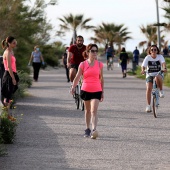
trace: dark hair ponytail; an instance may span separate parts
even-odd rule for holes
[[[8,43],[12,43],[12,42],[15,38],[11,36],[8,36],[7,38],[3,40],[1,44],[3,49],[7,48],[8,47],[9,47]]]

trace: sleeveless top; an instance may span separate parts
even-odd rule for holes
[[[16,65],[16,60],[15,56],[11,55],[11,65],[12,71],[16,73],[17,72]],[[8,63],[6,59],[3,59],[4,67],[6,71],[9,71],[8,67]]]
[[[100,71],[103,67],[103,63],[98,61],[99,60],[95,60],[94,66],[89,66],[89,64],[87,60],[85,61],[80,63],[79,67],[82,69],[83,75],[83,82],[81,90],[88,92],[98,92],[102,91],[102,88],[100,78]]]

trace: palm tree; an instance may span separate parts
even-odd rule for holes
[[[156,27],[152,25],[147,25],[146,27],[144,25],[140,26],[140,28],[141,32],[145,35],[146,39],[147,40],[142,41],[139,43],[139,47],[143,47],[145,45],[148,47],[152,45],[153,44],[157,44],[157,27]],[[161,37],[161,43],[164,43],[165,42],[164,39],[165,36],[163,34]]]
[[[75,43],[75,41],[77,34],[77,30],[80,29],[88,29],[86,30],[94,28],[94,26],[88,25],[87,24],[88,22],[92,20],[92,18],[90,18],[84,19],[84,15],[83,14],[75,15],[74,15],[70,13],[69,15],[65,16],[62,17],[64,18],[59,18],[59,19],[62,23],[60,25],[60,30],[61,32],[66,31],[73,31],[73,33],[72,42]]]
[[[127,31],[129,29],[126,27],[124,27],[124,24],[117,25],[113,23],[104,23],[104,22],[95,29],[94,28],[95,36],[96,37],[92,37],[91,40],[92,40],[96,43],[100,43],[104,45],[109,44],[107,43],[111,43],[112,47],[114,47],[114,45],[117,45],[119,50],[120,50],[122,44],[123,45],[128,39],[132,39],[131,38],[130,36],[127,36],[131,33]]]
[[[144,25],[140,26],[140,28],[141,32],[145,35],[146,39],[146,40],[140,42],[139,45],[141,47],[140,45],[144,46],[142,45],[146,44],[147,46],[147,47],[151,45],[152,43],[155,44],[157,43],[157,27],[153,27],[152,25],[147,25],[146,27]]]

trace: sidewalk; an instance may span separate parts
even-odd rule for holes
[[[66,82],[65,71],[63,68],[57,70],[45,71],[41,71],[39,82],[34,84],[29,90],[30,96],[21,100],[17,104],[18,108],[14,111],[18,114],[24,114],[23,119],[19,125],[17,131],[17,135],[15,143],[7,146],[8,150],[8,156],[4,157],[0,157],[0,170],[156,170],[170,170],[170,111],[169,107],[170,95],[170,90],[165,87],[165,93],[166,97],[160,101],[159,118],[155,119],[151,113],[145,113],[145,81],[129,76],[123,80],[120,69],[115,62],[115,67],[113,71],[108,71],[104,67],[105,91],[105,97],[104,102],[100,103],[99,110],[99,120],[98,129],[100,136],[97,140],[83,138],[85,128],[84,117],[84,112],[75,109],[76,107],[71,95],[68,93],[70,84]]]

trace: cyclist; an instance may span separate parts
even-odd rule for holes
[[[82,43],[84,43],[84,38],[80,35],[78,36],[77,36],[76,40],[76,44],[70,46],[68,50],[67,66],[69,69],[70,67],[69,74],[70,80],[72,83],[74,79],[78,70],[78,67],[81,62],[85,60],[83,56],[83,52],[86,50],[86,46]]]
[[[167,71],[166,69],[166,65],[164,57],[160,54],[160,52],[159,48],[155,45],[151,45],[148,49],[148,54],[145,58],[141,66],[141,74],[143,74],[145,73],[145,69],[147,69],[146,78],[146,97],[147,103],[146,112],[151,112],[151,105],[150,107],[151,99],[151,93],[153,85],[153,79],[156,74],[162,69],[165,73]],[[156,83],[159,89],[160,89],[159,94],[162,99],[164,97],[163,86],[163,74],[160,73],[159,75],[155,77],[156,81]]]
[[[113,62],[114,52],[114,51],[111,45],[111,44],[110,42],[107,48],[106,46],[106,50],[107,64],[107,69],[108,67],[108,66],[110,58],[111,58]],[[112,64],[112,63],[111,62],[111,64]]]
[[[96,44],[89,44],[87,47],[86,51],[84,53],[85,58],[87,58],[87,60],[81,63],[79,67],[78,72],[73,82],[73,85],[71,90],[72,94],[74,94],[75,88],[81,76],[83,75],[83,82],[81,90],[81,97],[84,101],[85,107],[85,114],[86,128],[84,137],[90,137],[90,135],[92,139],[96,139],[98,137],[98,133],[96,129],[97,127],[98,119],[97,110],[99,105],[99,101],[103,101],[104,95],[103,87],[104,89],[103,71],[103,63],[98,61],[97,59],[98,47]],[[91,134],[90,125],[90,121],[92,124],[92,132]]]

